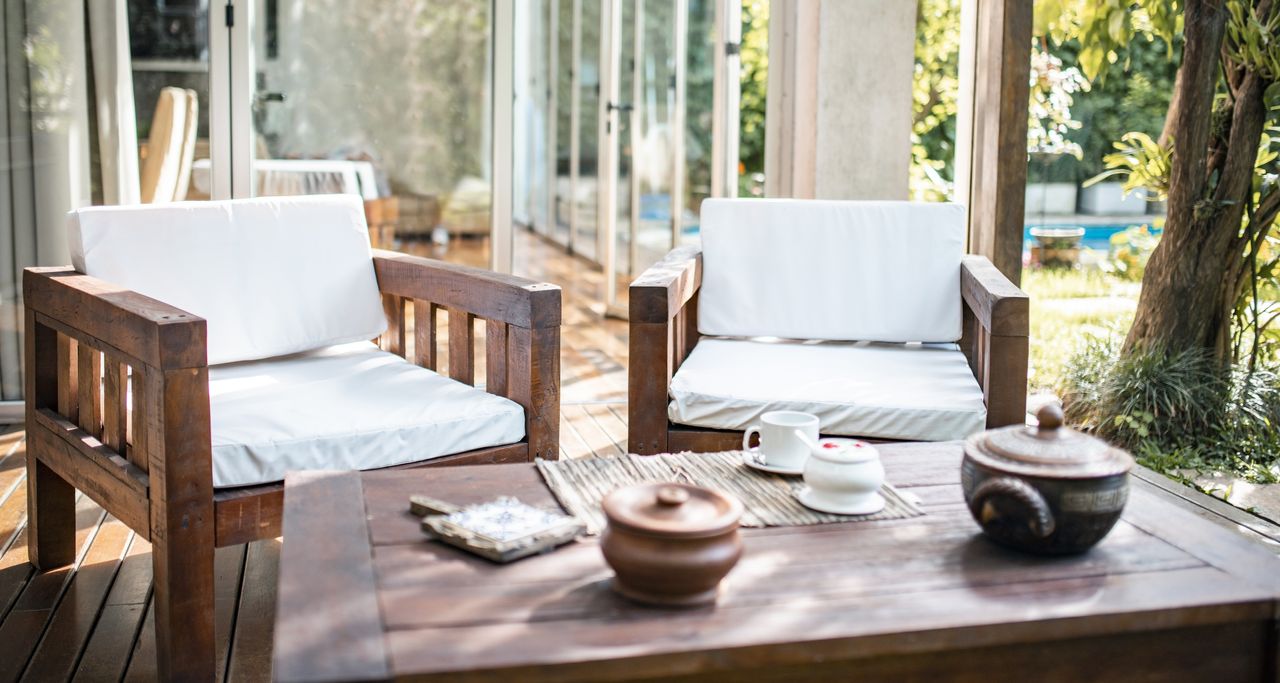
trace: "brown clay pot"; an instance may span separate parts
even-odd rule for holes
[[[741,502],[718,492],[692,485],[670,483],[636,485],[617,490],[605,498],[602,505],[609,523],[600,540],[605,560],[615,572],[613,587],[621,595],[641,603],[665,606],[698,606],[716,601],[720,581],[738,561],[743,551],[737,524],[742,512]]]
[[[1038,411],[1039,427],[1018,425],[976,434],[967,439],[961,475],[962,490],[970,511],[987,536],[1001,544],[1023,551],[1052,555],[1082,553],[1100,541],[1119,519],[1128,497],[1128,473],[1134,463],[1130,455],[1099,440],[1063,426],[1062,408],[1052,403]]]

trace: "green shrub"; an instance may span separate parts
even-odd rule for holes
[[[1109,271],[1118,277],[1131,281],[1141,281],[1147,263],[1159,240],[1159,235],[1153,233],[1148,225],[1132,226],[1110,237],[1109,259],[1105,264]]]
[[[1120,336],[1090,337],[1067,363],[1059,390],[1069,422],[1135,454],[1145,465],[1164,471],[1179,469],[1226,469],[1256,480],[1275,480],[1280,464],[1280,380],[1272,370],[1243,371],[1222,368],[1207,352],[1154,353],[1120,356]]]

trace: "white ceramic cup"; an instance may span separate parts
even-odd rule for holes
[[[808,413],[793,411],[772,411],[762,414],[760,424],[751,425],[744,434],[743,449],[749,451],[751,438],[754,433],[760,433],[760,442],[759,453],[763,456],[764,464],[771,467],[799,470],[804,464],[811,450],[795,433],[797,429],[816,441],[819,433],[819,420],[817,416]]]

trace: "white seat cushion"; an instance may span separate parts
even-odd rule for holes
[[[699,331],[714,336],[893,342],[955,342],[961,337],[962,309],[960,275],[965,236],[964,209],[956,204],[899,202],[766,199],[710,199],[703,202],[701,224],[703,275],[698,308]]]
[[[796,410],[818,415],[822,433],[875,438],[931,441],[960,439],[985,428],[986,412],[983,395],[962,353],[955,344],[910,344],[810,342],[772,342],[703,338],[676,372],[670,387],[669,418],[677,424],[740,431],[758,421],[763,413],[774,410]]]
[[[379,336],[386,328],[361,200],[355,196],[332,195],[132,206],[86,207],[70,213],[69,236],[73,265],[79,271],[206,318],[209,365],[280,356]]]
[[[210,367],[210,381],[214,487],[231,487],[282,480],[286,471],[311,469],[364,470],[425,460],[475,449],[518,442],[526,435],[522,406],[414,365],[365,341],[274,359]]]

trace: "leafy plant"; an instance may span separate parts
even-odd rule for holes
[[[1257,7],[1244,5],[1240,3],[1228,3],[1227,8],[1231,17],[1227,24],[1227,38],[1223,48],[1229,57],[1270,81],[1275,81],[1280,75],[1280,15],[1272,11],[1270,17],[1259,16]]]
[[[1041,154],[1081,156],[1082,152],[1079,144],[1068,139],[1071,131],[1078,130],[1082,124],[1072,118],[1071,107],[1074,101],[1072,95],[1089,88],[1077,67],[1064,67],[1062,59],[1038,47],[1032,50],[1030,79],[1031,83],[1028,125],[1028,152]]]
[[[768,38],[769,4],[767,0],[746,0],[742,3],[741,58],[740,143],[739,151],[740,175],[743,186],[749,187],[752,175],[764,171],[765,125],[768,68]],[[749,196],[748,192],[740,192],[744,196]]]
[[[1153,232],[1149,226],[1143,225],[1128,228],[1110,237],[1109,259],[1103,264],[1117,276],[1132,281],[1141,281],[1147,263],[1159,240],[1159,236]]]
[[[941,200],[948,198],[954,178],[953,168],[955,152],[960,36],[960,0],[920,0],[917,15],[913,85],[913,115],[911,141],[911,161],[909,182],[912,196],[918,199]]]
[[[1163,146],[1143,132],[1127,132],[1114,146],[1117,151],[1104,157],[1104,161],[1108,169],[1086,181],[1083,186],[1088,187],[1111,177],[1120,177],[1124,179],[1124,190],[1125,194],[1144,188],[1150,191],[1158,201],[1167,198],[1175,142],[1171,137],[1169,146]]]
[[[1163,471],[1182,469],[1225,469],[1261,482],[1273,480],[1280,471],[1280,431],[1280,383],[1274,370],[1225,370],[1212,354],[1201,350],[1120,355],[1120,336],[1089,337],[1068,363],[1059,389],[1068,420],[1087,431],[1134,452],[1145,463]]]

